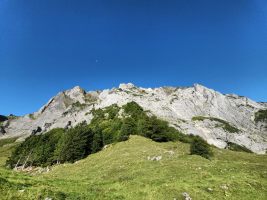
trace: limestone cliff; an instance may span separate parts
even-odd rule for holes
[[[86,92],[78,86],[66,91],[59,93],[51,99],[37,112],[20,117],[10,119],[1,124],[6,133],[0,137],[12,137],[17,136],[26,137],[30,135],[33,130],[40,132],[44,132],[53,128],[60,127],[73,126],[85,120],[89,123],[92,118],[91,110],[108,106],[114,104],[122,105],[131,101],[135,101],[146,110],[160,118],[168,121],[170,125],[187,134],[194,134],[199,135],[205,139],[210,143],[220,148],[225,148],[228,142],[233,142],[244,146],[257,153],[265,153],[267,146],[267,121],[255,121],[255,113],[261,110],[267,109],[267,103],[258,103],[248,98],[232,94],[225,95],[196,83],[193,87],[173,87],[145,88],[137,87],[130,83],[128,84],[122,84],[117,88],[110,89],[99,91]]]

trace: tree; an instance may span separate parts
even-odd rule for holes
[[[137,103],[133,101],[131,102],[130,102],[126,104],[123,106],[124,112],[132,117],[132,118],[137,119],[141,117],[143,115],[145,115],[145,113],[142,107],[137,104]]]
[[[94,134],[93,138],[92,147],[92,153],[95,153],[101,150],[103,147],[104,146],[103,139],[102,131],[99,128]]]
[[[119,140],[122,141],[127,140],[130,134],[131,135],[137,134],[136,123],[136,122],[133,117],[128,117],[124,119],[122,124],[120,132],[120,136]]]
[[[63,146],[61,155],[63,161],[75,162],[75,161],[83,158],[89,154],[90,153],[90,141],[92,141],[93,134],[91,130],[86,126],[82,125],[78,125],[78,126],[66,132],[65,145]]]

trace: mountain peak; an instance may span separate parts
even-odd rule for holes
[[[193,86],[197,92],[198,91],[208,90],[210,89],[205,86],[197,83],[196,82]]]
[[[119,88],[123,90],[126,89],[130,89],[135,87],[135,85],[131,83],[121,83],[119,86]]]
[[[84,89],[79,86],[74,86],[74,87],[66,91],[77,92],[81,92],[86,91]]]

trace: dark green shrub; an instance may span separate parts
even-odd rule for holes
[[[151,124],[151,129],[149,129],[153,131],[149,131],[150,137],[153,140],[157,142],[165,142],[170,141],[174,139],[171,132],[175,130],[170,129],[167,122],[162,120],[157,119],[155,116],[152,116],[149,120],[150,126]],[[147,136],[149,136],[148,134]]]
[[[133,135],[137,134],[137,130],[136,121],[135,122],[134,118],[130,117],[128,117],[124,119],[121,127],[121,136],[123,137],[131,135]]]
[[[74,103],[73,102],[72,107],[75,108],[80,109],[84,109],[86,106],[86,104],[83,104],[78,101]]]
[[[255,122],[263,121],[267,121],[267,110],[260,110],[256,112],[255,115]]]
[[[12,143],[16,141],[17,139],[17,137],[13,138],[9,138],[3,139],[0,140],[0,147],[4,146],[4,145]]]
[[[207,159],[210,159],[213,155],[213,154],[208,143],[204,140],[198,136],[195,136],[195,137],[192,142],[190,148],[190,154],[192,155],[196,154],[194,155],[199,155]]]
[[[0,115],[0,122],[4,122],[4,121],[8,120],[8,117],[4,116],[5,115]]]
[[[192,143],[196,136],[195,136],[191,134],[187,135],[187,134],[178,133],[176,137],[178,141],[185,143]]]
[[[92,144],[92,153],[95,153],[99,151],[103,148],[104,145],[103,140],[103,136],[101,130],[99,129],[98,131],[94,133]]]
[[[202,121],[206,119],[207,119],[207,117],[201,116],[194,116],[193,118],[192,116],[192,121]]]
[[[225,123],[222,128],[226,131],[230,133],[235,133],[239,132],[239,129],[235,128],[235,127],[230,125],[229,123]]]
[[[120,109],[116,104],[113,104],[113,105],[106,108],[105,109],[105,113],[109,114],[108,115],[108,119],[115,119],[113,118],[117,117],[118,113]]]
[[[250,153],[254,153],[252,151],[243,146],[236,144],[237,143],[228,142],[227,145],[227,149],[234,151],[238,151]]]
[[[137,103],[133,101],[131,102],[130,102],[126,104],[122,107],[124,110],[125,114],[130,115],[132,118],[137,119],[137,118],[145,115],[145,113],[142,107],[137,104]]]

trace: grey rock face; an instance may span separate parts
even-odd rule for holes
[[[258,103],[247,98],[232,94],[224,95],[218,92],[198,84],[191,87],[174,87],[146,88],[137,87],[132,84],[120,84],[119,88],[114,88],[109,90],[86,92],[78,86],[66,91],[59,93],[38,111],[32,114],[8,120],[5,126],[6,135],[0,137],[12,137],[17,136],[26,137],[30,135],[32,130],[36,130],[39,126],[43,132],[59,127],[64,128],[72,127],[84,121],[89,123],[93,117],[90,111],[93,109],[102,108],[115,104],[121,106],[129,102],[134,101],[151,113],[164,120],[168,121],[170,125],[186,134],[192,134],[201,136],[209,143],[224,149],[229,141],[246,147],[256,153],[265,153],[267,146],[267,137],[266,124],[257,124],[254,120],[255,112],[261,109],[267,109],[266,103]],[[225,121],[232,127],[238,129],[238,132],[227,131],[220,122],[212,119],[213,118],[220,119]],[[191,120],[196,116],[205,116],[205,120]]]

